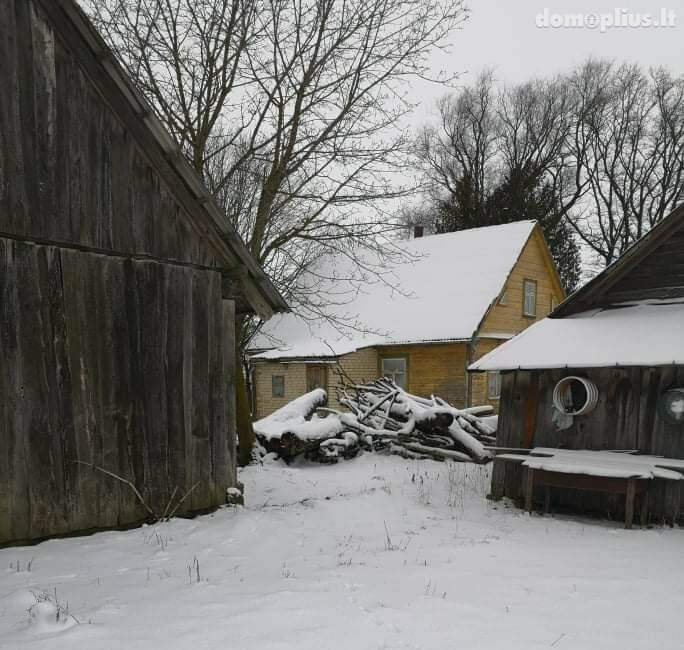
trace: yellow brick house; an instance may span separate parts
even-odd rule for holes
[[[468,374],[467,369],[474,361],[548,314],[565,296],[552,258],[538,225],[530,220],[508,224],[415,238],[401,244],[406,259],[381,269],[379,276],[366,279],[368,264],[352,268],[349,259],[322,259],[311,290],[334,293],[333,324],[324,318],[313,322],[290,313],[274,317],[252,345],[251,365],[255,418],[262,418],[307,391],[320,386],[328,390],[330,406],[337,407],[336,392],[342,373],[358,382],[388,375],[410,392],[420,395],[436,394],[458,407],[486,404],[498,407],[500,380],[498,373]],[[346,331],[337,324],[346,320],[354,325]]]

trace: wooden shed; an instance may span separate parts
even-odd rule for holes
[[[684,206],[680,206],[610,266],[561,304],[549,316],[471,365],[471,371],[499,371],[503,373],[497,446],[511,450],[539,448],[634,451],[668,459],[654,460],[655,466],[681,468],[684,457]],[[625,507],[623,499],[589,490],[553,489],[549,498],[530,483],[530,499],[536,503],[544,496],[554,504],[576,510],[622,517]],[[657,476],[681,477],[666,470],[655,477],[643,499],[642,515],[656,521],[680,519],[681,480],[663,480]],[[522,498],[526,488],[526,469],[515,463],[495,462],[491,491],[493,497]]]
[[[225,503],[227,488],[235,485],[234,332],[235,314],[254,312],[265,318],[288,308],[218,208],[84,14],[72,0],[6,0],[0,3],[0,210],[0,543],[134,523],[149,516],[131,487],[105,471],[132,482],[152,511],[161,513],[171,499],[190,492],[178,512],[203,510]]]

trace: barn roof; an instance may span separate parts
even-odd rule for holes
[[[266,318],[277,312],[288,311],[288,305],[254,258],[207,189],[199,176],[187,162],[179,149],[156,116],[151,106],[132,82],[110,49],[87,17],[74,0],[39,0],[55,31],[62,36],[102,94],[137,139],[154,164],[168,167],[177,180],[171,188],[198,226],[222,267],[228,274],[246,308]]]
[[[589,309],[631,300],[676,298],[684,296],[684,202],[634,244],[616,261],[571,295],[550,314],[550,318],[561,318]]]
[[[569,297],[550,315],[486,355],[469,367],[474,371],[576,367],[639,366],[659,366],[684,363],[684,228],[684,203],[664,219],[624,253],[622,257]]]
[[[318,294],[329,297],[331,319],[305,320],[293,314],[286,314],[272,319],[252,345],[253,349],[272,348],[253,356],[258,359],[281,359],[331,357],[348,353],[363,347],[384,344],[433,343],[470,340],[493,302],[497,299],[535,226],[533,220],[480,228],[418,238],[397,244],[404,255],[402,260],[383,268],[380,277],[364,270],[381,262],[373,255],[361,265],[340,254],[320,261],[319,265],[305,281],[311,283]]]

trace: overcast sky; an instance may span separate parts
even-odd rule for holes
[[[653,0],[630,4],[600,0],[466,0],[472,14],[461,31],[454,34],[451,54],[435,57],[434,65],[452,73],[464,72],[463,81],[486,67],[494,67],[500,79],[513,82],[566,70],[590,56],[607,57],[641,63],[645,66],[665,65],[677,73],[684,73],[684,0],[671,0],[664,2]],[[608,28],[602,34],[599,28],[537,28],[535,18],[547,8],[550,14],[613,14],[616,8],[625,8],[631,13],[650,13],[659,18],[661,6],[676,13],[675,27],[644,28]],[[431,100],[444,92],[440,87],[419,84],[414,90],[431,105]]]

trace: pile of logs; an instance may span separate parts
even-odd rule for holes
[[[481,463],[487,463],[492,457],[485,447],[495,443],[495,426],[487,416],[492,414],[492,408],[487,406],[457,409],[438,397],[422,398],[406,392],[389,379],[384,378],[362,384],[347,384],[338,392],[338,402],[350,410],[345,412],[323,407],[312,399],[309,413],[305,415],[305,422],[283,427],[277,436],[263,437],[259,431],[259,423],[254,424],[257,436],[264,447],[288,461],[299,454],[323,462],[334,462],[340,457],[353,457],[361,449],[385,449],[406,457]]]

